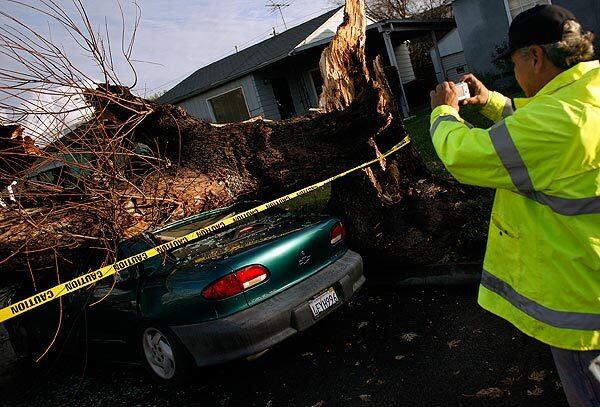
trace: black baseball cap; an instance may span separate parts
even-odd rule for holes
[[[512,22],[509,29],[509,40],[508,49],[499,55],[496,60],[508,58],[518,49],[533,45],[542,45],[555,43],[563,40],[563,29],[566,22],[572,20],[577,21],[576,17],[568,10],[562,7],[554,5],[538,5],[517,15]]]

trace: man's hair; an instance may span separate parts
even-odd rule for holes
[[[595,37],[592,32],[583,32],[580,24],[572,19],[564,23],[563,34],[563,39],[557,43],[541,45],[541,46],[549,60],[557,67],[565,70],[570,68],[581,62],[590,61],[595,59],[594,41]],[[520,50],[523,56],[529,56],[531,53],[531,47],[525,47]]]

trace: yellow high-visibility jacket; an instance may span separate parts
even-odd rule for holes
[[[477,129],[465,122],[454,108],[446,105],[437,107],[431,114],[431,136],[438,155],[455,178],[463,183],[497,189],[491,219],[485,260],[478,300],[482,307],[508,320],[523,332],[545,343],[559,348],[575,350],[600,350],[600,62],[593,61],[580,63],[557,76],[532,98],[514,100],[514,110],[511,100],[493,91],[482,113],[497,123],[489,129]]]

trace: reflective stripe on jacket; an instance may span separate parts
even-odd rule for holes
[[[438,106],[431,114],[431,135],[437,153],[452,175],[460,182],[497,189],[492,213],[479,297],[479,305],[509,321],[526,334],[555,347],[576,350],[600,349],[600,62],[583,62],[557,76],[532,98],[514,100],[514,110],[511,101],[498,93],[493,92],[482,113],[497,123],[490,129],[473,129],[451,106]]]

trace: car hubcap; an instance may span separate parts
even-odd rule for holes
[[[175,360],[173,354],[172,348],[166,337],[161,332],[154,328],[148,328],[144,331],[143,338],[143,346],[146,359],[149,365],[156,374],[163,379],[171,379],[175,373]]]

